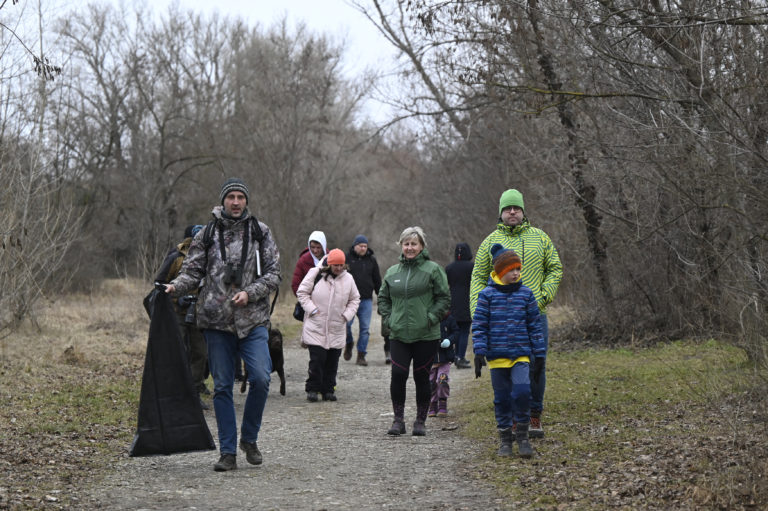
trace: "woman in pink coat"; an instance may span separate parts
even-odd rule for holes
[[[302,335],[302,342],[307,345],[310,356],[308,374],[305,387],[308,401],[317,402],[320,393],[324,401],[336,401],[335,390],[339,358],[346,343],[346,324],[355,317],[360,301],[360,296],[353,277],[347,272],[344,252],[338,248],[330,251],[327,256],[327,266],[311,268],[298,287],[297,297],[305,312]]]

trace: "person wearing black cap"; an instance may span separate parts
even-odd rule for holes
[[[361,234],[356,236],[346,256],[348,271],[353,277],[360,296],[360,302],[357,312],[359,331],[357,346],[357,365],[367,366],[366,356],[373,305],[372,298],[374,291],[378,294],[381,284],[381,276],[377,261],[366,237]],[[350,360],[355,343],[352,329],[354,318],[347,323],[346,332],[346,343],[343,356],[345,360]],[[389,359],[389,353],[385,350],[385,356]]]
[[[197,326],[202,329],[208,345],[209,366],[214,382],[213,402],[218,429],[220,460],[213,466],[216,472],[236,469],[237,423],[232,391],[237,356],[246,364],[249,385],[242,418],[240,446],[250,464],[261,465],[263,458],[257,446],[257,440],[268,395],[272,364],[268,347],[268,325],[270,318],[270,294],[276,291],[281,280],[278,248],[269,227],[252,216],[248,209],[249,191],[242,179],[230,178],[221,186],[220,205],[213,208],[213,222],[193,239],[179,275],[165,289],[175,296],[184,295],[202,284],[197,305]]]
[[[471,368],[469,361],[465,358],[471,324],[471,317],[469,307],[469,294],[472,270],[474,266],[471,248],[467,243],[462,242],[455,245],[455,260],[446,266],[445,270],[451,292],[451,314],[454,318],[459,328],[458,341],[455,351],[455,364],[457,369]]]

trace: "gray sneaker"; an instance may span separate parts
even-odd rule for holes
[[[263,458],[257,446],[257,442],[249,442],[241,440],[239,445],[241,449],[246,453],[246,459],[250,464],[255,465],[259,465],[263,463]]]
[[[214,466],[214,471],[220,472],[233,470],[237,468],[236,461],[236,454],[226,454],[222,454],[218,462]]]

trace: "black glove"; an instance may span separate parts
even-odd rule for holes
[[[542,374],[544,370],[545,362],[545,357],[536,357],[533,363],[532,378],[536,383],[538,383]]]
[[[483,355],[475,355],[474,360],[474,364],[475,374],[476,378],[482,377],[481,376],[481,374],[482,366],[485,365],[485,359]]]

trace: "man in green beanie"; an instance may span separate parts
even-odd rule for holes
[[[553,301],[562,277],[562,266],[557,252],[549,236],[542,230],[532,226],[525,214],[525,208],[522,193],[515,189],[508,189],[501,195],[499,203],[499,219],[495,230],[486,237],[477,251],[470,286],[470,313],[474,317],[478,295],[486,286],[493,267],[490,249],[495,243],[501,244],[504,248],[513,250],[521,257],[522,263],[521,279],[523,284],[532,290],[539,306],[542,331],[545,345],[548,349],[548,323],[546,313],[546,306]],[[529,433],[532,438],[542,438],[544,434],[541,424],[541,416],[543,408],[543,397],[546,385],[545,368],[545,360],[540,358],[531,363],[531,421]]]

